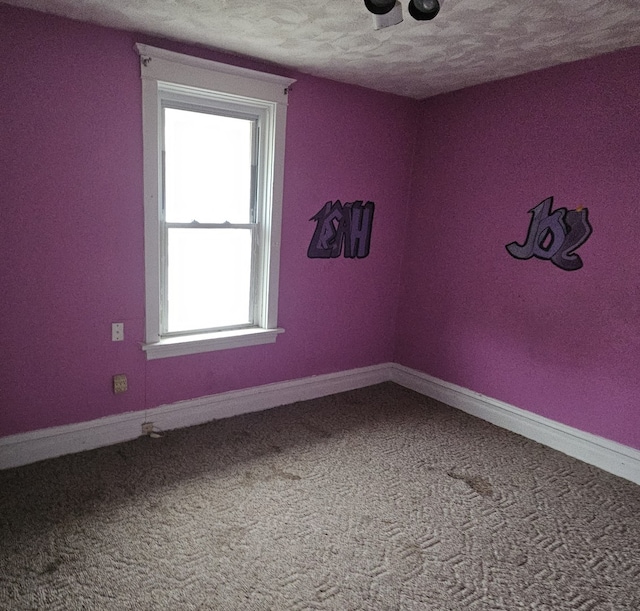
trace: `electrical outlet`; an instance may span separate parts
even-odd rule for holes
[[[126,392],[128,389],[128,383],[127,378],[125,374],[117,374],[113,376],[113,390],[114,394],[118,394]]]
[[[121,323],[112,323],[112,341],[124,341],[124,323],[120,322]]]
[[[149,436],[153,433],[154,429],[154,425],[153,422],[143,422],[141,427],[142,431],[142,435],[146,435]]]

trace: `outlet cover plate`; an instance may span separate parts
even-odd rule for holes
[[[113,376],[113,390],[114,394],[118,394],[126,392],[128,389],[128,385],[127,378],[125,374],[117,374]]]
[[[124,341],[124,323],[120,322],[118,323],[112,323],[112,341]]]

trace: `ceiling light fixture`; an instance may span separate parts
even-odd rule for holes
[[[410,0],[408,7],[409,12],[412,17],[417,20],[432,20],[439,12],[444,0]]]
[[[398,24],[403,21],[402,12],[402,6],[398,0],[364,0],[365,7],[373,14],[375,30]],[[415,19],[421,21],[426,20],[430,20],[436,17],[440,10],[444,0],[410,0],[408,7],[410,15]]]
[[[381,15],[389,13],[394,7],[396,3],[396,0],[364,0],[365,5],[368,10],[375,15]]]
[[[373,14],[374,29],[378,30],[387,27],[401,23],[403,20],[402,11],[402,7],[399,1],[395,0],[364,0],[366,8]]]

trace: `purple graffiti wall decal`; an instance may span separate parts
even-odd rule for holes
[[[364,202],[360,200],[343,204],[338,199],[335,202],[329,201],[309,220],[316,222],[316,227],[307,252],[308,258],[338,258],[343,251],[345,258],[365,258],[369,253],[375,204],[371,201]]]
[[[559,208],[552,212],[553,197],[549,197],[529,211],[532,215],[525,243],[521,245],[516,242],[507,243],[506,248],[510,255],[517,259],[524,260],[534,257],[545,260],[549,260],[558,267],[567,271],[574,271],[580,269],[583,265],[582,259],[575,252],[581,245],[585,243],[592,232],[592,228],[588,220],[588,209],[580,206],[575,210],[568,210],[564,208]]]

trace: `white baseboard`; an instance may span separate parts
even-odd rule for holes
[[[392,364],[389,379],[403,386],[503,428],[514,432],[635,483],[640,485],[640,451],[618,443],[565,425],[464,388],[438,379],[413,369],[399,365]]]
[[[355,389],[387,381],[394,382],[506,429],[512,431],[640,485],[640,451],[559,423],[401,365],[386,363],[379,365],[276,383],[183,401],[146,410],[122,414],[91,421],[56,427],[0,438],[0,470],[66,454],[78,452],[130,440],[140,436],[142,422],[151,422],[162,431],[191,426],[206,422]]]
[[[133,439],[141,435],[142,422],[153,422],[158,429],[165,430],[191,426],[214,420],[324,396],[389,381],[389,363],[369,367],[281,382],[183,401],[150,409],[111,416],[91,421],[43,429],[0,438],[0,469],[11,468],[58,456],[97,448]]]

